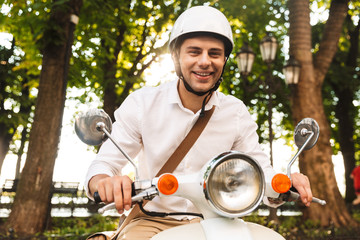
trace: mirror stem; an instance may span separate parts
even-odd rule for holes
[[[133,166],[135,170],[135,181],[139,179],[138,170],[136,165],[127,153],[123,151],[119,145],[114,141],[110,134],[107,130],[105,124],[102,122],[98,122],[96,126],[96,129],[105,133],[108,138],[109,138],[125,157]]]
[[[301,153],[305,148],[308,144],[314,135],[314,132],[312,131],[310,131],[305,128],[304,127],[301,131],[301,135],[304,136],[310,134],[310,135],[305,142],[298,151],[289,163],[287,167],[287,175],[291,180],[291,166],[292,166],[294,162]]]

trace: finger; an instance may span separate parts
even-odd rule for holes
[[[300,187],[297,189],[300,195],[301,201],[305,204],[303,205],[310,206],[310,204],[308,192],[304,187]]]
[[[124,206],[125,210],[129,210],[131,206],[131,203],[132,183],[131,179],[126,176],[125,176],[122,183],[123,195]]]
[[[118,212],[122,215],[124,207],[123,198],[122,179],[120,177],[115,183],[114,188],[115,202],[115,206]]]
[[[109,203],[114,202],[114,194],[113,189],[114,189],[112,181],[112,179],[110,178],[106,180],[106,184],[105,188],[106,192],[105,191],[106,198],[106,202],[104,203]]]
[[[303,202],[305,203],[306,201],[306,204],[304,205],[310,206],[310,204],[312,200],[312,193],[310,185],[310,182],[307,176],[303,175],[301,175],[303,183],[303,188],[305,193],[303,197]]]
[[[312,199],[312,194],[310,184],[308,177],[304,175],[299,173],[295,173],[294,175],[293,173],[293,186],[296,188],[300,195],[300,197],[302,201],[306,206],[310,206],[310,203]]]
[[[107,201],[106,199],[106,195],[105,191],[106,193],[105,186],[103,184],[99,183],[97,187],[97,190],[100,197],[102,201],[102,202],[106,202]]]

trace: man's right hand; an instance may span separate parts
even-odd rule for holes
[[[132,180],[127,176],[115,176],[111,177],[107,175],[101,174],[102,175],[97,175],[92,178],[89,183],[89,187],[91,194],[97,191],[102,201],[107,204],[110,203],[115,202],[116,209],[121,215],[125,210],[129,210],[131,207]]]

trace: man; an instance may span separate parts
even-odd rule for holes
[[[181,142],[199,117],[215,105],[215,110],[202,134],[174,172],[178,174],[196,172],[209,160],[220,153],[231,150],[241,151],[257,159],[264,171],[266,179],[270,179],[275,174],[266,155],[261,150],[256,132],[257,126],[241,101],[232,96],[228,96],[216,91],[221,81],[226,62],[233,48],[233,42],[230,24],[221,12],[211,7],[199,6],[188,9],[175,22],[170,38],[170,50],[179,79],[153,88],[143,88],[131,94],[115,112],[115,121],[113,125],[112,135],[131,157],[139,156],[139,170],[141,179],[152,179]],[[110,141],[106,141],[102,146],[97,157],[90,166],[86,181],[87,191],[90,198],[97,190],[104,203],[115,202],[117,210],[121,213],[131,208],[131,180],[126,176],[121,176],[121,170],[128,162]],[[150,217],[142,216],[133,220],[121,233],[118,239],[148,239],[160,231],[175,226],[199,220],[191,216],[184,215],[175,217],[154,220]],[[185,199],[172,197],[165,199],[155,198],[144,207],[148,210],[162,212],[198,212],[192,203]],[[312,198],[310,186],[307,177],[301,174],[293,174],[292,178],[294,187],[299,191],[302,201],[308,206]]]
[[[360,204],[360,166],[358,166],[354,168],[350,176],[353,180],[353,184],[356,196],[356,197],[351,204],[356,205]]]

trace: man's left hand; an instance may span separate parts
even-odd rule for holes
[[[309,207],[313,197],[311,189],[310,184],[308,177],[303,174],[299,173],[292,173],[291,176],[293,188],[294,186],[300,195],[301,200],[305,205],[305,206]]]

